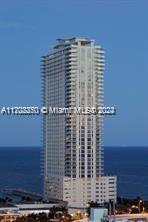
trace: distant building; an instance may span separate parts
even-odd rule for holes
[[[89,222],[109,222],[108,211],[106,208],[91,208],[91,211],[90,218]]]
[[[0,209],[0,222],[11,222],[16,220],[16,218],[20,217],[25,215],[26,216],[33,213],[34,214],[44,213],[48,215],[50,211],[51,208],[56,207],[61,207],[61,204],[57,203],[33,203],[31,204],[11,204],[11,206],[5,204],[1,204]]]
[[[26,215],[34,213],[35,214],[44,213],[48,214],[51,208],[55,206],[55,207],[59,207],[61,205],[57,204],[53,204],[49,203],[50,204],[44,203],[37,203],[35,204],[20,204],[14,205],[18,208],[18,212],[22,215]]]
[[[111,199],[116,201],[116,177],[110,177],[104,176],[104,169],[102,139],[102,116],[100,115],[78,114],[74,113],[70,115],[66,115],[54,114],[50,112],[43,117],[43,135],[44,157],[44,196],[45,200],[49,200],[51,198],[56,198],[61,200],[68,201],[69,207],[74,207],[85,208],[88,202],[93,201],[100,203],[108,202]],[[104,51],[101,46],[97,45],[94,40],[90,40],[85,38],[79,38],[66,39],[58,39],[58,42],[47,55],[42,56],[41,62],[42,68],[43,92],[43,103],[45,107],[63,107],[71,109],[80,107],[84,108],[89,107],[98,107],[103,105],[103,95],[104,91],[103,87],[104,75]]]

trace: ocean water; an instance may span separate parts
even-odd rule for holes
[[[0,150],[0,193],[2,194],[4,190],[4,189],[13,188],[20,188],[24,189],[28,191],[37,192],[41,193],[42,191],[42,180],[40,166],[40,148],[38,147],[5,147],[1,147]]]
[[[140,196],[146,200],[148,200],[148,147],[115,147],[117,148],[111,147],[106,147],[105,152],[105,169],[108,174],[112,174],[117,175],[118,185],[118,195],[122,197],[126,197],[135,198],[135,197]]]
[[[148,200],[148,147],[105,147],[105,171],[107,175],[117,175],[118,181],[118,196],[134,198],[135,197],[140,196],[143,198]],[[40,147],[1,147],[0,150],[0,193],[3,193],[4,189],[9,188],[20,188],[35,192],[42,193],[42,179],[40,167]]]

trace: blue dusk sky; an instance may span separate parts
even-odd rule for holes
[[[41,0],[9,0],[0,0],[0,107],[7,106],[40,106],[41,102],[40,56],[49,51],[54,44],[57,38],[67,38],[75,36],[83,36],[91,39],[95,39],[105,50],[105,62],[106,66],[105,71],[105,105],[111,106],[115,106],[117,110],[117,116],[105,117],[104,128],[104,145],[121,146],[148,146],[148,0],[51,0],[47,1]],[[41,121],[40,116],[27,116],[23,117],[19,116],[4,116],[0,115],[0,146],[41,146]]]

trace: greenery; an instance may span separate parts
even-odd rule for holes
[[[125,198],[118,197],[116,205],[115,204],[116,212],[117,214],[130,213],[139,213],[144,212],[142,211],[148,212],[148,201],[144,201],[141,197],[136,197],[135,199]],[[108,212],[110,207],[111,209],[111,214],[113,214],[113,203],[111,200],[110,203],[99,204],[96,202],[92,202],[88,203],[88,206],[86,210],[89,217],[90,213],[90,209],[93,207],[97,208],[101,208],[104,207],[108,209]]]
[[[50,209],[48,214],[44,213],[35,214],[31,214],[27,216],[22,216],[17,218],[15,222],[59,222],[71,222],[71,221],[80,219],[84,216],[79,212],[77,212],[73,217],[69,214],[68,213],[68,209],[64,207],[55,207],[55,206]],[[144,209],[146,213],[147,212],[148,207],[148,201],[144,201],[141,197],[134,198],[136,199],[124,198],[118,197],[117,199],[116,208],[116,212],[117,214],[124,213],[139,213],[139,209],[142,213]],[[92,202],[88,203],[88,206],[86,210],[89,217],[90,213],[90,209],[93,207],[98,208],[96,207],[100,208],[104,207],[109,209],[109,204],[112,210],[111,212],[113,215],[113,203],[112,201],[109,203],[99,204],[96,202]]]
[[[133,213],[137,213],[141,212],[139,213],[143,212],[145,203],[143,199],[141,197],[137,197],[134,199],[124,198],[118,197],[117,199],[117,203],[116,208],[118,213],[125,213],[123,212],[127,213],[128,212]]]

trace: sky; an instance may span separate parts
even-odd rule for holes
[[[104,124],[104,146],[148,146],[148,140],[148,60],[148,0],[51,0],[47,1],[43,0],[10,0],[0,0],[0,109],[4,106],[41,106],[41,86],[40,59],[41,55],[47,53],[55,43],[57,38],[70,38],[74,36],[82,36],[93,39],[105,49],[105,71],[104,75],[105,81],[105,105],[110,106],[115,106],[118,113],[114,116],[105,117]],[[41,146],[42,142],[41,135],[41,116],[4,116],[0,115],[0,146]]]

